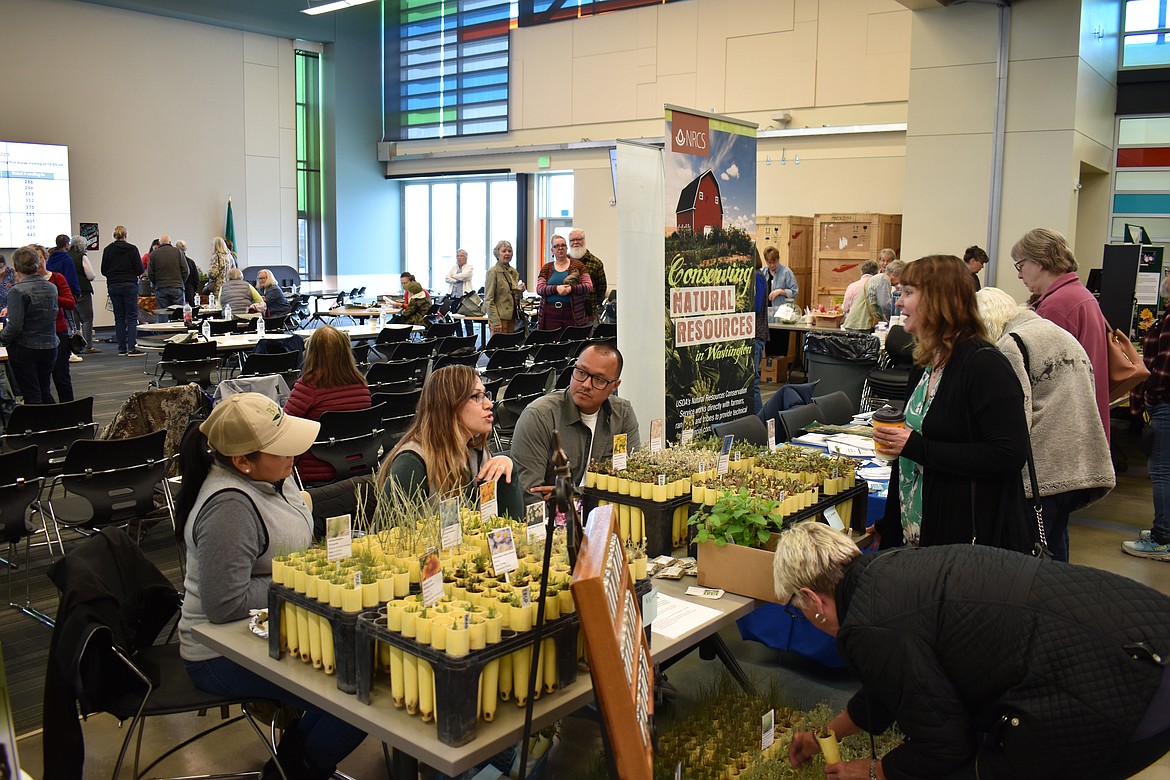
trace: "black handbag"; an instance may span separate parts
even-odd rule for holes
[[[73,333],[68,340],[71,352],[75,354],[80,354],[85,350],[88,345],[88,343],[80,333]]]
[[[1034,544],[1031,554],[1035,557],[1045,560],[1051,560],[1053,555],[1047,544],[1046,534],[1043,519],[1043,511],[1029,433],[1027,460],[1027,464],[1032,496],[1032,504],[1037,527],[1037,540]],[[1016,343],[1021,353],[1026,375],[1031,383],[1029,354],[1021,338],[1015,333],[1009,334]]]

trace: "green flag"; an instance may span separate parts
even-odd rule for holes
[[[234,224],[231,198],[229,197],[227,201],[226,219],[223,237],[230,245],[234,247],[235,241],[234,228]]]

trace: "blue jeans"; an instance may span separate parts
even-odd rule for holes
[[[168,307],[175,305],[183,305],[185,298],[183,288],[155,288],[155,294],[157,306],[156,313],[156,321],[160,323],[168,322],[170,318]]]
[[[1087,505],[1091,491],[1086,488],[1042,497],[1043,518],[1048,546],[1053,555],[1054,559],[1065,562],[1069,562],[1069,539],[1068,524],[1070,514]]]
[[[108,284],[108,293],[112,304],[115,323],[116,338],[119,353],[123,353],[136,350],[136,339],[138,307],[138,284],[134,282],[117,282]]]
[[[1152,485],[1154,513],[1152,537],[1159,544],[1170,544],[1170,403],[1155,404],[1149,410],[1151,425],[1154,433],[1152,450],[1148,460],[1148,471]]]
[[[257,675],[223,656],[204,661],[186,663],[188,673],[195,685],[202,690],[218,694],[252,696],[261,699],[281,701],[305,713],[297,723],[304,740],[304,753],[315,766],[321,769],[331,769],[361,744],[365,737],[365,733],[281,688],[275,683]]]
[[[752,376],[752,391],[754,402],[753,412],[758,415],[763,407],[762,396],[760,388],[760,367],[767,342],[768,341],[754,338],[752,348],[753,373]]]

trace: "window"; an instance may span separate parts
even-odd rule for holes
[[[517,222],[517,184],[512,177],[445,177],[441,179],[411,180],[403,185],[404,270],[413,273],[424,288],[446,293],[446,273],[456,263],[455,254],[459,248],[467,250],[474,272],[471,285],[476,290],[484,284],[486,271],[495,261],[492,249],[501,238],[515,244],[519,228]]]
[[[524,27],[639,7],[664,4],[676,0],[518,0],[518,26]]]
[[[296,164],[297,188],[298,266],[302,279],[321,280],[322,275],[322,233],[323,219],[321,127],[320,68],[319,53],[297,49],[295,53],[296,107]]]
[[[1111,241],[1122,241],[1125,223],[1139,224],[1146,229],[1155,243],[1170,243],[1170,116],[1147,116],[1143,117],[1125,117],[1118,120],[1118,140],[1111,225]]]
[[[1121,59],[1121,68],[1140,68],[1156,66],[1164,66],[1170,64],[1170,30],[1167,17],[1167,0],[1127,0],[1123,7],[1123,33]]]
[[[386,137],[395,141],[506,132],[508,128],[509,66],[509,33],[512,17],[511,0],[403,0],[384,22]]]

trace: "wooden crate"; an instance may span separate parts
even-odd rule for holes
[[[882,248],[890,248],[900,255],[902,215],[893,214],[862,213],[816,214],[814,232],[815,238],[809,306],[823,305],[827,307],[842,297],[847,286],[861,277],[860,267],[865,260],[876,260]]]
[[[756,240],[762,254],[764,248],[770,245],[778,248],[781,262],[795,272],[810,271],[812,267],[814,221],[811,217],[797,216],[763,216],[756,219]]]

